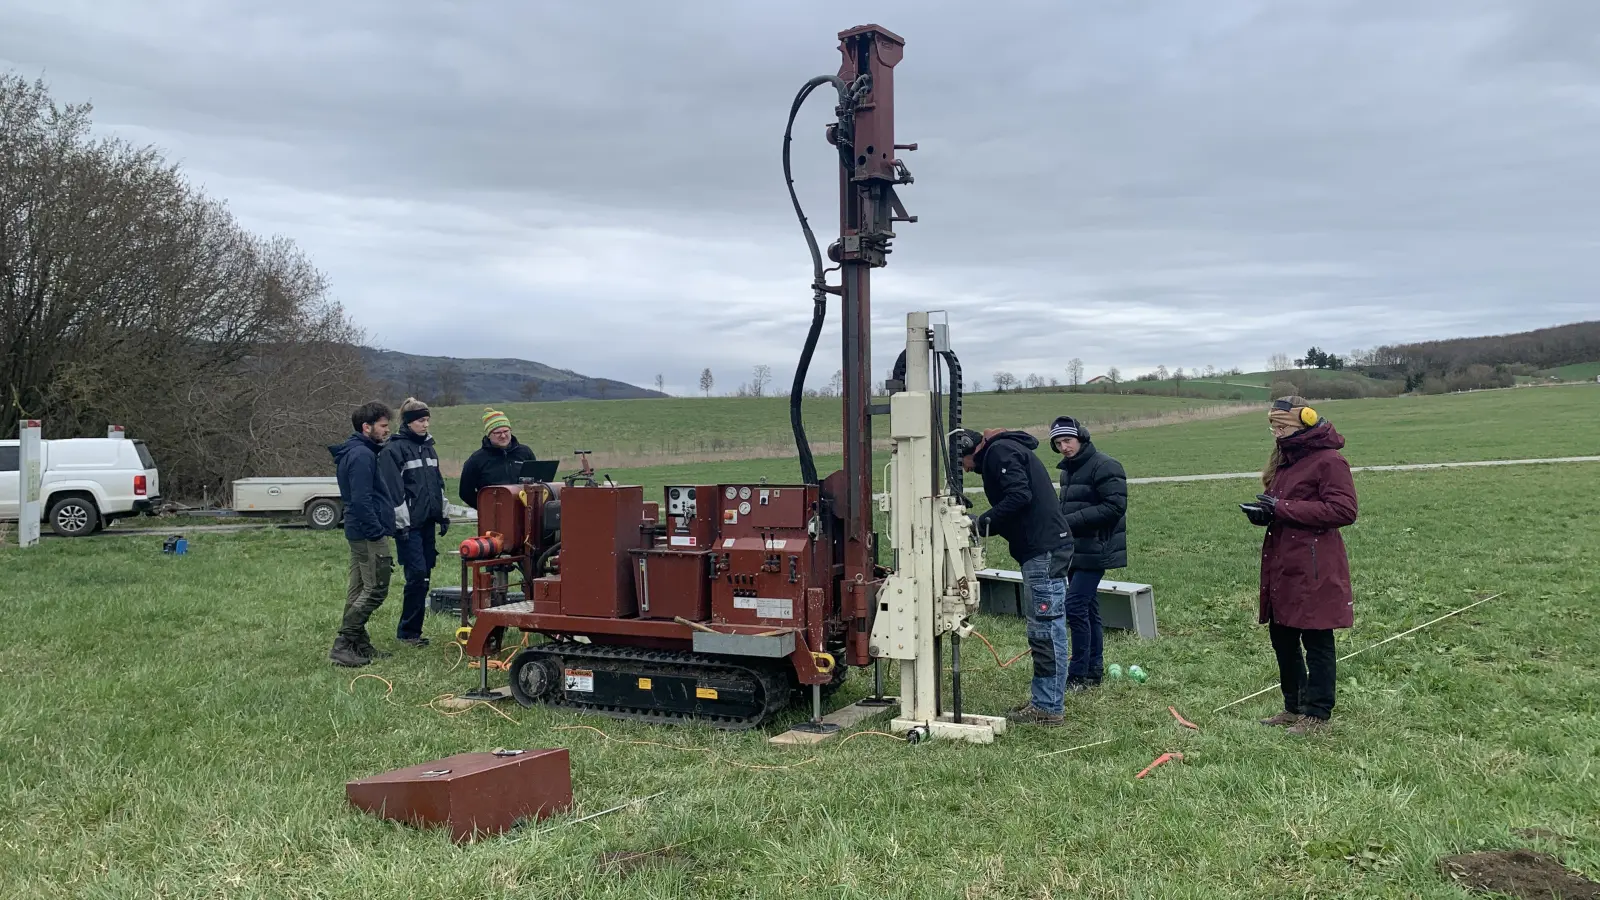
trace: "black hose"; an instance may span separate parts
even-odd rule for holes
[[[819,484],[815,464],[802,422],[802,404],[804,385],[826,315],[825,276],[821,252],[795,192],[791,164],[792,129],[800,108],[813,90],[824,84],[831,84],[836,88],[842,104],[849,93],[849,87],[838,76],[818,76],[808,81],[798,93],[792,105],[785,131],[782,150],[783,170],[788,191],[808,246],[813,265],[813,314],[811,323],[791,388],[790,399],[790,417],[800,463],[803,484]],[[837,139],[843,144],[846,136],[842,127]]]
[[[962,428],[963,399],[962,372],[961,366],[955,352],[946,350],[938,353],[944,360],[949,373],[949,414],[948,433]],[[951,450],[946,442],[947,479],[951,492],[959,498],[964,496],[964,475],[959,457]]]

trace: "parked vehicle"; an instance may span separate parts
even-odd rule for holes
[[[307,526],[315,530],[328,530],[342,526],[343,509],[337,479],[330,477],[256,477],[234,480],[231,513],[237,515],[267,515],[291,513],[303,515]]]
[[[41,441],[41,506],[44,520],[56,535],[74,537],[92,534],[117,519],[154,514],[161,500],[158,468],[144,441],[118,437],[100,438],[78,438]],[[16,520],[20,517],[21,479],[19,468],[19,440],[0,440],[0,520]]]

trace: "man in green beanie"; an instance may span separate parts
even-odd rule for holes
[[[522,463],[537,459],[531,449],[519,442],[512,431],[509,419],[502,411],[486,407],[482,418],[484,434],[481,448],[473,453],[464,466],[460,477],[459,494],[466,506],[476,509],[479,490],[487,486],[518,483]]]

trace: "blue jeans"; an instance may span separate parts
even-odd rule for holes
[[[1053,554],[1043,554],[1022,562],[1021,569],[1027,596],[1026,614],[1028,643],[1032,652],[1033,674],[1031,685],[1031,705],[1042,712],[1058,715],[1062,713],[1069,654],[1065,616],[1066,584],[1059,574],[1059,560],[1053,561]]]
[[[1069,682],[1099,682],[1103,676],[1103,633],[1097,597],[1097,589],[1105,570],[1076,569],[1071,572],[1068,579],[1065,608],[1067,621],[1071,634],[1072,654],[1067,676]]]
[[[437,556],[435,540],[437,525],[430,522],[410,529],[402,536],[396,536],[396,554],[404,571],[405,583],[400,617],[397,628],[397,638],[403,640],[421,637],[425,614],[425,607],[431,575]]]

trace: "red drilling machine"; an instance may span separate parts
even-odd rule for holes
[[[840,684],[849,668],[873,665],[881,699],[880,657],[913,659],[914,646],[897,655],[873,645],[879,592],[892,571],[881,564],[873,514],[872,417],[889,415],[891,406],[871,404],[869,272],[886,264],[894,222],[911,222],[894,189],[913,180],[896,153],[916,146],[894,144],[894,66],[901,60],[904,40],[874,24],[840,32],[841,69],[806,82],[793,102],[783,144],[784,178],[812,258],[814,314],[790,393],[791,417],[802,477],[796,484],[684,484],[665,487],[660,502],[648,500],[639,486],[596,481],[590,473],[557,483],[548,471],[527,476],[521,484],[486,487],[478,496],[479,536],[463,543],[462,619],[467,653],[485,661],[500,648],[507,628],[545,637],[516,653],[507,670],[511,692],[524,705],[542,704],[649,722],[697,721],[735,730],[758,726],[809,689],[817,729],[823,692]],[[825,138],[838,150],[842,233],[826,252],[840,273],[839,285],[828,284],[819,247],[794,192],[789,150],[795,117],[810,93],[831,86],[838,101]],[[801,394],[831,296],[838,298],[842,321],[844,463],[841,470],[819,480],[801,419]],[[948,426],[939,389],[916,397],[934,440],[960,426],[960,370],[943,331],[909,339],[918,349],[910,365],[927,390],[927,356],[941,357],[950,376]],[[960,463],[936,448],[940,465],[921,494],[961,495]],[[953,632],[953,655],[967,627],[959,604],[971,606],[966,577],[960,577],[952,627],[928,635]],[[903,354],[889,382],[891,392],[905,389],[907,357]],[[925,658],[917,672],[937,690],[936,671]],[[481,687],[468,696],[490,698],[484,664]],[[957,681],[955,721],[961,722]],[[522,599],[509,594],[519,580]]]

